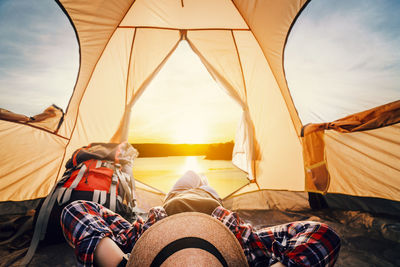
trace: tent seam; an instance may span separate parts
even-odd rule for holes
[[[285,53],[286,47],[288,41],[289,35],[290,35],[293,28],[293,27],[297,21],[297,20],[307,6],[311,1],[312,0],[306,0],[306,1],[303,6],[302,6],[293,20],[286,35],[285,40],[282,51],[282,69],[284,76],[286,86],[290,97],[297,114],[300,123],[303,127],[303,122],[302,122],[297,109],[294,103],[294,101],[290,92],[290,91],[286,77],[285,67],[284,61],[285,57]]]
[[[229,31],[233,30],[238,31],[251,31],[250,29],[240,28],[181,28],[165,27],[147,26],[118,26],[118,28],[133,28],[140,29],[138,28],[145,29],[151,29],[170,30],[189,31],[200,31],[219,30],[224,30]]]
[[[254,34],[245,18],[244,18],[242,14],[236,5],[233,0],[231,0],[232,3],[245,22],[248,27],[261,50],[273,75],[282,95],[282,89],[279,85],[276,73],[271,67],[271,64],[263,49],[262,48],[258,39]],[[287,100],[282,96],[286,104],[292,122],[298,136],[299,137],[300,137],[301,127],[297,130],[296,124],[297,124],[292,117],[290,110],[289,112],[288,104]],[[300,126],[302,126],[302,123],[299,117],[299,115],[296,108],[295,109],[294,103],[288,88],[287,89],[288,93],[293,106],[295,111],[296,111],[297,118],[300,122]],[[284,48],[283,51],[284,53]]]
[[[74,87],[70,98],[64,115],[68,113],[68,112],[72,97],[75,92],[76,87],[79,79],[81,67],[82,64],[81,63],[82,56],[81,49],[81,45],[78,33],[76,28],[72,20],[72,19],[67,11],[60,1],[61,0],[55,0],[56,2],[63,12],[67,17],[75,33],[75,36],[78,43],[79,51],[79,65],[78,72],[76,78]],[[60,125],[57,130],[58,131],[61,126],[62,125]]]
[[[126,113],[126,109],[128,102],[128,86],[130,75],[130,67],[132,63],[132,57],[134,46],[135,41],[136,37],[136,33],[137,31],[135,27],[134,32],[133,39],[132,39],[130,52],[128,65],[127,74],[126,82],[125,99],[125,111]]]
[[[369,194],[363,195],[359,195],[347,193],[341,192],[334,190],[336,191],[327,191],[325,195],[323,196],[326,196],[328,194],[337,194],[349,196],[360,198],[369,198],[382,199],[391,201],[395,201],[397,202],[400,200],[395,200],[397,199],[390,197],[389,199],[387,195],[385,197],[381,196],[374,196]]]
[[[378,162],[382,164],[391,169],[398,171],[400,171],[400,169],[397,169],[397,168],[385,163],[384,162],[365,153],[360,150],[355,148],[356,147],[352,147],[336,138],[332,136],[324,134],[324,136],[326,136],[347,147],[367,157],[368,158]],[[345,132],[344,134],[346,134]]]
[[[244,185],[240,187],[228,195],[221,200],[225,201],[223,200],[227,199],[232,196],[239,191],[245,187],[251,184],[251,183],[252,182],[248,181],[249,182]]]
[[[245,102],[247,106],[248,105],[247,98],[247,89],[246,82],[244,74],[241,60],[238,49],[235,37],[234,36],[233,30],[231,30],[231,33],[233,41],[235,47],[236,53],[239,63],[242,79],[245,92],[246,100]]]
[[[154,190],[158,192],[153,192],[149,190],[144,188],[140,188],[140,189],[151,193],[155,193],[161,195],[166,195],[166,193],[157,188],[150,185],[142,181],[138,181],[142,184],[149,187]]]
[[[275,192],[277,191],[290,192],[307,193],[307,191],[301,190],[297,190],[279,189],[273,189],[259,188],[259,189],[246,192],[235,195],[230,196],[230,198],[233,198],[241,196],[252,193],[256,192],[271,191]],[[225,198],[224,199],[225,201]]]
[[[8,120],[2,119],[0,120],[2,121],[6,121],[10,123],[14,123],[20,125],[22,125],[34,128],[38,130],[44,131],[52,135],[62,138],[66,140],[69,140],[69,138],[58,134],[56,132],[58,131],[53,132],[47,129],[37,126],[26,123],[15,121]]]
[[[241,59],[236,40],[233,30],[231,30],[231,34],[232,38],[235,48],[236,53],[239,63],[242,79],[244,89],[245,93],[245,102],[249,118],[250,119],[250,123],[252,124],[250,113],[248,109],[248,101],[247,88],[246,81],[241,60]],[[253,125],[248,125],[246,126],[251,127],[251,129],[247,129],[251,131],[252,139],[252,151],[251,159],[253,179],[256,184],[257,184],[257,180],[254,156],[254,140],[255,134]]]
[[[68,142],[65,147],[64,149],[64,153],[63,157],[62,162],[64,162],[67,148],[68,148],[71,141],[73,135],[75,131],[77,122],[79,115],[80,106],[87,89],[87,87],[91,80],[94,72],[105,50],[113,36],[118,28],[118,25],[120,25],[122,21],[125,17],[127,12],[131,9],[132,5],[136,2],[134,0],[127,10],[125,14],[119,22],[113,31],[110,35],[107,42],[104,46],[102,51],[99,56],[92,70],[89,78],[84,88],[86,88],[85,89],[80,98],[79,103],[77,106],[77,111],[76,113],[74,125],[70,134]],[[62,163],[61,162],[55,181],[54,185],[56,182],[57,184],[57,179],[61,171],[62,167]],[[82,63],[81,61],[80,64],[78,77],[80,75],[80,71]],[[79,41],[79,49],[81,52],[81,45]],[[71,95],[70,102],[72,98],[72,96]],[[79,37],[78,33],[77,36]]]
[[[103,55],[105,50],[113,36],[118,28],[118,26],[117,26],[112,33],[109,38],[107,42],[104,46],[102,51],[99,56],[90,75],[90,77],[88,80],[88,81],[85,86],[85,90],[80,98],[77,110],[77,115],[76,115],[74,124],[73,129],[70,136],[70,140],[73,135],[76,128],[76,125],[79,115],[80,106],[87,89],[87,87],[91,80],[94,72],[99,62]],[[133,1],[131,5],[127,10],[127,12],[129,11],[135,1]],[[117,25],[120,25],[126,14],[125,12],[125,14],[121,20]],[[69,143],[68,143],[66,147],[68,147]]]
[[[146,88],[148,84],[152,79],[153,76],[153,79],[155,75],[161,68],[165,63],[166,61],[172,54],[176,49],[182,39],[182,35],[176,44],[175,44],[173,48],[167,55],[160,63],[156,68],[155,71],[148,76],[147,77],[137,91],[137,93],[135,94],[133,94],[132,99],[129,104],[130,108],[132,108],[134,103],[136,103],[137,99],[139,99],[141,95],[144,91]]]

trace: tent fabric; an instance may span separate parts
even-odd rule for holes
[[[328,170],[331,176],[330,185],[327,192],[346,194],[357,196],[372,197],[377,197],[400,201],[400,188],[398,184],[400,176],[399,160],[400,158],[400,124],[394,125],[367,131],[357,132],[344,134],[333,131],[328,131],[325,135],[326,153]]]
[[[0,109],[0,119],[5,120],[19,122],[27,122],[31,119],[29,117],[22,114],[18,114],[8,110],[1,108]]]
[[[31,117],[26,116],[22,114],[18,114],[8,110],[0,108],[0,119],[14,122],[25,123],[30,125],[36,128],[41,128],[47,130],[51,132],[56,132],[61,124],[63,119],[64,114],[62,110],[58,106],[53,105],[45,109],[42,113],[41,113]]]
[[[248,29],[246,24],[236,8],[232,4],[231,0],[218,0],[220,1],[208,0],[201,1],[193,0],[176,1],[160,0],[149,0],[147,1],[136,1],[123,20],[120,25],[131,27],[146,27],[178,29],[207,29],[211,28],[216,29]]]
[[[347,116],[329,123],[308,124],[303,127],[302,132],[303,136],[315,131],[328,130],[335,130],[344,133],[368,130],[387,126],[398,123],[400,122],[400,100],[399,100],[361,112]]]
[[[303,127],[303,151],[306,174],[306,191],[324,193],[328,192],[341,193],[348,191],[353,191],[352,195],[367,196],[377,196],[394,200],[400,200],[400,189],[394,185],[400,174],[400,169],[397,164],[400,154],[396,153],[400,148],[398,142],[400,135],[399,129],[400,113],[400,100],[346,117],[329,123],[310,124]],[[369,187],[369,194],[364,195],[361,188]],[[332,185],[330,185],[331,175],[335,175]],[[351,181],[347,178],[352,172]],[[348,165],[349,159],[353,159]],[[327,148],[324,142],[328,143]],[[358,134],[348,134],[359,132]],[[344,169],[347,173],[343,174]]]
[[[69,18],[74,27],[79,42],[80,58],[80,68],[76,84],[66,112],[64,123],[60,126],[59,134],[66,137],[70,136],[76,126],[77,118],[79,111],[78,107],[97,63],[116,28],[132,4],[133,0],[111,1],[95,0],[90,2],[76,1],[70,1],[66,4],[59,3]]]
[[[288,0],[254,1],[238,0],[233,2],[249,26],[259,45],[262,50],[265,57],[278,84],[294,125],[296,131],[299,135],[302,125],[289,92],[284,72],[283,61],[283,54],[286,41],[287,41],[288,33],[297,17],[309,1],[305,0],[292,1]]]
[[[0,185],[0,201],[14,201],[27,200],[39,198],[46,196],[56,181],[59,169],[62,162],[64,150],[68,140],[44,130],[21,124],[5,121],[1,121],[0,128],[2,147],[0,151],[1,164],[0,173],[1,180]]]
[[[65,162],[77,148],[93,142],[117,142],[127,139],[130,114],[132,109],[148,85],[165,63],[181,41],[187,41],[212,76],[232,99],[240,105],[243,115],[237,131],[233,160],[236,165],[248,173],[249,184],[231,195],[236,208],[251,206],[251,200],[255,195],[262,202],[269,197],[265,190],[305,192],[313,191],[383,198],[399,201],[399,129],[398,120],[390,124],[369,124],[368,131],[343,133],[328,129],[334,125],[349,128],[337,123],[323,126],[323,144],[309,146],[310,153],[319,147],[323,147],[316,160],[304,152],[304,144],[310,144],[300,135],[303,127],[288,88],[283,65],[283,55],[288,36],[295,21],[309,1],[303,0],[273,0],[263,1],[241,0],[103,0],[82,1],[76,0],[58,0],[59,4],[73,25],[80,47],[80,68],[75,87],[62,122],[48,128],[23,121],[0,120],[1,149],[0,154],[0,202],[32,200],[45,197],[64,171]],[[161,197],[144,185],[138,184],[138,189],[142,190],[150,202],[158,203]],[[398,101],[388,109],[376,109],[390,116],[398,113]],[[316,169],[314,178],[306,176],[307,168],[316,164],[323,169]],[[350,116],[346,121],[355,119]]]
[[[229,197],[223,200],[224,207],[233,210],[237,210],[241,209],[246,210],[285,210],[298,211],[305,210],[309,209],[309,205],[307,193],[303,192],[296,192],[277,190],[258,190],[242,194],[238,194],[234,196]]]
[[[307,191],[312,192],[326,193],[328,189],[330,180],[330,175],[327,168],[327,162],[325,152],[324,131],[316,131],[308,134],[303,137],[303,153],[305,169],[305,174],[306,178],[305,185]]]

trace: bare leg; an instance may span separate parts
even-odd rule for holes
[[[285,267],[285,265],[281,264],[283,263],[278,262],[270,266],[273,267]]]
[[[108,237],[104,237],[98,244],[95,250],[94,255],[94,259],[96,264],[101,267],[105,266],[110,267],[116,266],[120,263],[122,259],[124,254],[114,241]]]

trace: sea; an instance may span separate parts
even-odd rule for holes
[[[165,193],[169,191],[177,180],[188,170],[192,170],[198,173],[204,174],[208,179],[209,183],[219,194],[222,199],[242,187],[248,183],[247,174],[233,165],[231,161],[227,160],[211,160],[205,159],[205,156],[171,156],[169,157],[152,157],[136,158],[134,162],[133,171],[135,179],[145,184],[155,188]]]

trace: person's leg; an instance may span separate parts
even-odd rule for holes
[[[123,255],[131,250],[135,241],[135,232],[131,224],[117,214],[96,203],[88,201],[75,201],[65,207],[61,215],[61,225],[66,239],[70,245],[74,248],[77,259],[79,265],[91,266],[95,262],[101,266],[105,266],[109,263],[119,263]],[[122,252],[121,248],[125,249]]]
[[[191,189],[196,188],[198,188],[204,185],[208,185],[208,181],[196,173],[196,172],[190,170],[186,172],[176,181],[176,182],[170,191],[170,192],[175,191],[179,191]]]
[[[222,201],[217,192],[209,185],[208,180],[206,176],[202,174],[197,174],[196,172],[189,170],[180,177],[174,185],[168,194],[166,198],[167,200],[170,193],[178,191],[188,190],[189,189],[200,188],[206,191],[211,194],[214,198],[218,200],[222,203]]]
[[[271,267],[284,267],[286,266],[279,262],[276,263],[271,265]]]

